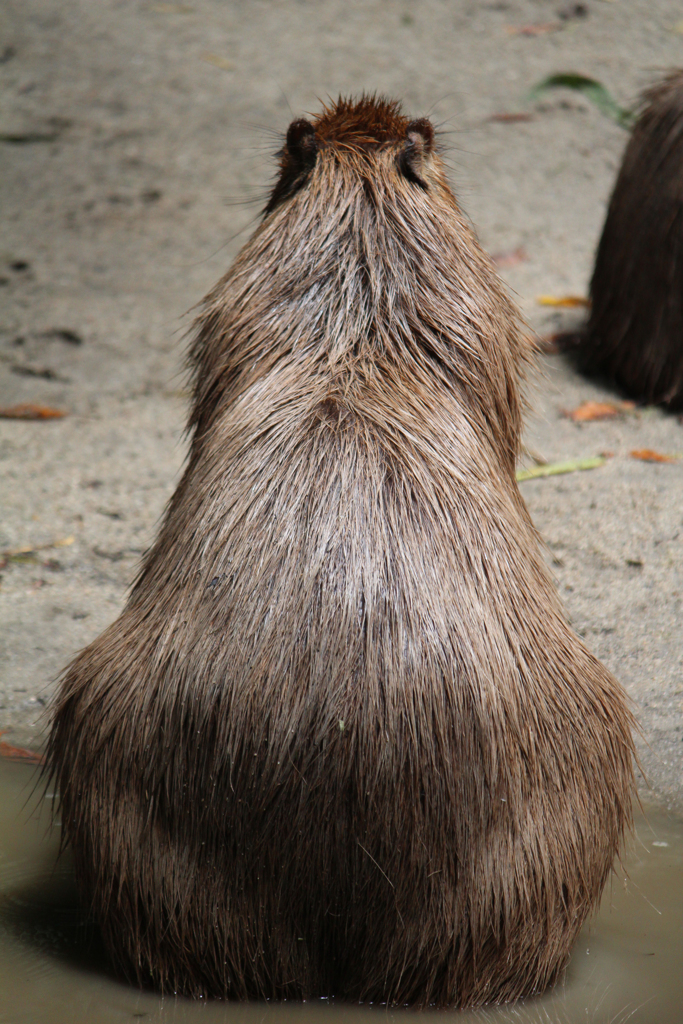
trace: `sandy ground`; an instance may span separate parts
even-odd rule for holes
[[[317,109],[319,97],[372,89],[400,97],[415,116],[427,113],[442,127],[454,187],[486,245],[494,254],[523,248],[527,258],[501,270],[531,323],[543,335],[576,322],[576,313],[557,313],[536,305],[538,294],[585,294],[607,201],[627,135],[575,93],[561,91],[529,106],[523,96],[534,83],[554,71],[577,71],[600,79],[627,106],[660,68],[683,64],[682,4],[671,0],[586,0],[584,17],[560,18],[578,6],[557,1],[322,0],[189,0],[181,4],[130,0],[5,0],[0,15],[0,405],[31,401],[68,410],[67,418],[40,422],[0,420],[1,550],[33,547],[34,555],[5,557],[0,588],[0,725],[13,743],[40,743],[40,714],[62,666],[116,616],[184,462],[183,316],[225,270],[252,226],[273,173],[278,136],[294,114]],[[648,408],[615,422],[575,425],[561,413],[587,399],[616,397],[577,376],[561,356],[548,356],[532,392],[526,444],[547,460],[615,453],[599,470],[523,483],[522,491],[548,547],[548,557],[575,627],[628,688],[642,726],[641,756],[651,788],[668,807],[683,811],[683,464],[647,464],[628,457],[633,448],[683,453],[683,426],[676,418]],[[562,28],[535,35],[515,34],[508,29],[548,23]],[[490,120],[501,113],[527,111],[530,121]]]

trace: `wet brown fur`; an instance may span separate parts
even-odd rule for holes
[[[67,670],[55,708],[48,759],[61,793],[63,826],[112,957],[129,978],[186,994],[275,999],[332,996],[342,1000],[466,1006],[527,996],[556,981],[583,921],[599,899],[630,816],[632,723],[622,690],[567,625],[514,477],[520,430],[519,376],[529,352],[517,315],[449,189],[428,121],[407,121],[396,104],[365,97],[328,106],[315,120],[291,125],[270,211],[201,309],[191,350],[194,384],[190,461],[123,613]]]
[[[683,71],[679,70],[670,74],[643,94],[640,115],[632,133],[614,189],[597,254],[591,286],[592,311],[587,330],[576,352],[582,370],[607,376],[632,397],[648,402],[660,403],[676,410],[683,409]]]

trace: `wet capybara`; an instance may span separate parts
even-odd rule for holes
[[[556,980],[585,917],[598,902],[629,819],[632,778],[631,716],[622,690],[567,625],[514,477],[520,430],[520,378],[530,345],[515,311],[449,189],[429,120],[409,120],[396,102],[366,97],[340,101],[289,127],[272,196],[259,227],[202,307],[190,353],[194,382],[189,463],[123,614],[68,667],[56,704],[48,755],[80,884],[93,905],[112,958],[125,975],[170,992],[241,998],[320,998],[396,1004],[466,1006],[530,995]]]
[[[643,94],[639,116],[628,144],[609,207],[598,250],[591,284],[592,311],[585,334],[578,339],[576,357],[582,371],[611,378],[628,395],[647,402],[660,403],[674,410],[683,409],[683,69],[670,73]]]

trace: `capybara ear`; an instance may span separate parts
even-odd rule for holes
[[[315,162],[317,154],[317,145],[314,126],[307,119],[301,118],[292,122],[288,129],[286,137],[286,151],[293,160],[303,165],[302,169],[310,169]]]
[[[264,212],[268,214],[273,210],[285,199],[295,194],[305,183],[316,162],[318,147],[314,127],[307,119],[301,118],[292,122],[288,129],[284,146],[280,153],[280,175]]]
[[[424,189],[428,187],[424,177],[424,166],[425,160],[434,150],[434,130],[430,121],[426,117],[409,122],[406,131],[406,139],[399,158],[399,165],[404,176]]]

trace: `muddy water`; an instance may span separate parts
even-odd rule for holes
[[[56,863],[59,831],[47,832],[51,796],[34,792],[35,769],[0,761],[0,1024],[118,1024],[137,1021],[165,1024],[370,1024],[382,1018],[415,1020],[408,1012],[324,1004],[289,1005],[201,1003],[141,993],[111,977],[96,936],[78,912],[68,856]],[[637,836],[627,855],[628,887],[616,877],[605,896],[598,916],[581,936],[564,980],[553,992],[524,1004],[486,1009],[477,1013],[445,1013],[457,1024],[627,1024],[679,1024],[683,1019],[683,825],[651,809],[638,818]]]

